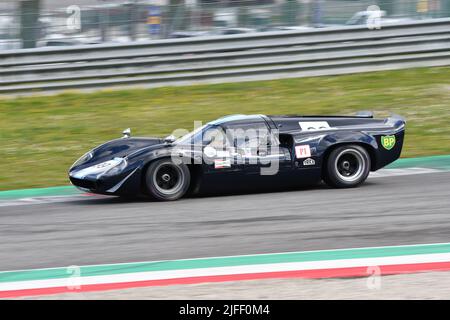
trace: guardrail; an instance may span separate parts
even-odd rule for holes
[[[370,30],[364,27],[351,27],[329,28],[298,32],[273,32],[215,37],[203,37],[183,39],[163,40],[125,45],[98,45],[45,49],[30,49],[0,52],[0,94],[40,92],[84,88],[90,89],[117,86],[139,85],[146,86],[176,85],[209,82],[222,82],[337,74],[413,67],[450,65],[450,19],[437,19],[420,22],[385,26],[378,30]]]

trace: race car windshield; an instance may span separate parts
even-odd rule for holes
[[[210,124],[206,124],[185,135],[181,137],[174,142],[177,144],[197,144],[197,143],[201,144],[202,140],[203,132],[206,131],[206,128],[213,127]]]

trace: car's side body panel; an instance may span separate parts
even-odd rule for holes
[[[249,161],[253,156],[234,153],[235,145],[231,146],[226,159],[205,161],[204,144],[196,145],[169,143],[159,138],[123,138],[110,141],[92,150],[87,158],[74,164],[68,172],[72,184],[90,192],[117,195],[137,195],[143,192],[143,177],[149,164],[154,160],[166,157],[178,158],[189,165],[191,172],[194,176],[191,189],[200,192],[215,192],[228,189],[233,190],[271,188],[312,184],[321,180],[324,162],[332,149],[342,144],[357,144],[366,148],[371,158],[371,170],[375,171],[398,159],[402,149],[404,137],[405,120],[398,116],[393,116],[386,119],[373,119],[369,114],[363,116],[349,117],[329,116],[292,116],[236,115],[217,119],[209,124],[225,129],[240,126],[256,125],[266,127],[279,143],[276,150],[258,154],[256,163]],[[263,163],[267,158],[278,161],[276,174],[260,174],[262,169],[272,165],[271,161]],[[105,161],[112,161],[116,167],[108,171],[98,173]]]
[[[393,116],[386,119],[379,119],[352,117],[290,117],[286,119],[281,117],[274,117],[272,118],[281,135],[289,135],[293,137],[294,143],[294,148],[300,146],[308,145],[311,152],[311,157],[304,157],[314,159],[315,165],[307,165],[312,168],[316,167],[320,168],[331,148],[339,145],[352,143],[364,146],[369,151],[372,161],[371,171],[375,171],[383,167],[399,158],[403,146],[405,122],[400,116]],[[392,149],[388,150],[382,146],[381,138],[391,136],[395,136],[395,143]],[[325,123],[330,128],[312,128],[308,130],[302,130],[299,123],[306,123],[313,124],[317,123],[321,124]],[[300,158],[296,157],[297,167],[304,167],[303,163]]]

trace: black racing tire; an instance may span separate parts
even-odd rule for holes
[[[337,188],[348,188],[357,187],[366,180],[370,172],[371,164],[371,159],[366,149],[358,145],[345,145],[338,147],[331,151],[324,165],[324,174],[323,179],[329,186]]]
[[[170,158],[166,158],[158,160],[151,163],[148,168],[145,175],[145,188],[148,194],[153,198],[160,201],[170,201],[177,200],[185,195],[189,188],[191,178],[189,169],[186,164],[182,163],[178,164],[174,163]]]

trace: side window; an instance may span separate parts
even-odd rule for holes
[[[261,122],[262,123],[239,124],[229,125],[226,129],[226,133],[229,139],[236,148],[240,151],[247,155],[258,155],[260,150],[267,150],[268,146],[274,143],[274,139],[273,139],[269,130],[265,123]]]
[[[226,135],[223,129],[219,127],[215,127],[209,129],[204,132],[203,137],[203,143],[205,146],[209,146],[215,149],[220,150],[224,150],[229,147],[230,147],[230,143],[229,143]]]

